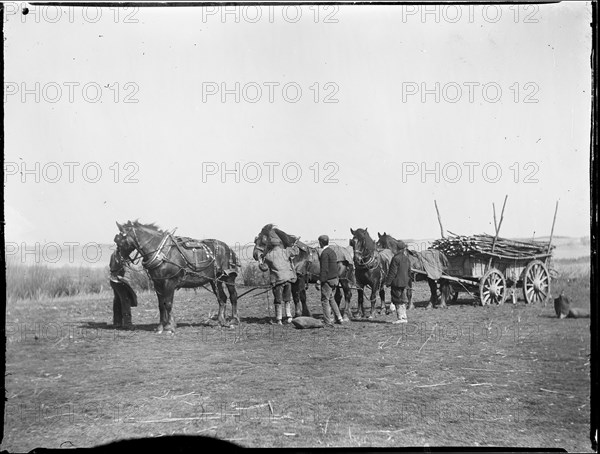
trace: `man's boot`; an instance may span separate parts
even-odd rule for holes
[[[122,323],[122,318],[121,303],[119,297],[115,295],[113,302],[113,324],[114,328],[121,327]]]
[[[291,305],[291,301],[290,303],[289,301],[284,303],[285,305],[285,311],[286,321],[287,323],[291,323],[292,322]]]
[[[330,305],[328,301],[322,301],[323,320],[325,325],[328,326],[333,326],[333,323],[331,309]]]
[[[392,323],[396,324],[403,323],[407,323],[406,306],[405,304],[401,304],[397,306],[397,320]]]
[[[275,324],[280,325],[282,325],[282,310],[281,303],[276,303],[274,304],[275,308],[276,316],[275,320]]]

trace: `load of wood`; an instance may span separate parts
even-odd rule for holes
[[[431,248],[439,250],[449,257],[477,254],[491,254],[509,258],[528,258],[533,256],[549,254],[549,242],[535,241],[519,241],[502,238],[486,234],[482,234],[469,236],[458,235],[450,232],[450,236],[435,240],[432,244]]]

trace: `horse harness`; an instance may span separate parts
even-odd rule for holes
[[[174,237],[173,234],[175,230],[172,232],[166,232],[157,249],[153,252],[146,254],[139,253],[142,258],[142,265],[147,272],[157,268],[165,262],[178,267],[179,269],[174,275],[160,279],[170,279],[174,277],[183,270],[185,274],[199,274],[214,264],[218,243],[214,243],[215,251],[214,253],[203,241],[195,240],[185,237]],[[167,258],[174,245],[175,247],[187,265],[186,267],[172,261]],[[203,250],[208,259],[198,262],[196,251],[199,249]],[[195,261],[191,262],[186,255],[182,248],[191,250]],[[135,240],[141,250],[142,246],[137,236],[135,229],[132,229]],[[166,252],[162,252],[169,238],[171,241]],[[145,256],[152,254],[149,260]]]
[[[359,262],[355,257],[354,261],[357,268],[367,269],[369,271],[375,271],[376,269],[381,267],[381,263],[379,259],[379,254],[377,250],[374,250],[372,253],[370,259],[365,262],[362,258],[362,250],[361,253],[361,259]]]

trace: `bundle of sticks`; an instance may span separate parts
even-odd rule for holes
[[[540,241],[519,241],[502,238],[486,234],[482,234],[470,236],[459,235],[448,232],[451,236],[435,240],[431,247],[439,250],[449,257],[480,253],[486,254],[494,254],[511,258],[523,258],[538,255],[547,254],[549,243]]]

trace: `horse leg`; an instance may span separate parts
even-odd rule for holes
[[[368,317],[368,319],[373,319],[375,314],[375,308],[378,290],[376,284],[372,284],[371,287],[370,298],[371,308],[370,313]]]
[[[440,281],[440,292],[441,294],[440,299],[440,303],[438,307],[443,308],[447,308],[446,301],[449,297],[450,293],[450,286],[447,281],[441,280]]]
[[[433,305],[437,304],[437,285],[435,281],[431,279],[427,279],[431,294],[431,296],[429,302],[426,308],[426,309],[430,309],[434,306]]]
[[[357,318],[361,318],[365,316],[364,307],[364,284],[360,283],[358,283],[357,294],[358,307]]]
[[[235,321],[237,321],[238,326],[240,324],[240,320],[237,307],[237,291],[235,285],[235,278],[226,280],[226,284],[228,291],[232,307],[232,316]]]
[[[304,316],[312,316],[312,315],[307,305],[307,298],[306,293],[307,281],[303,275],[299,275],[297,281],[292,284],[292,290],[293,298],[295,305],[295,316],[297,317],[301,315]]]
[[[218,320],[221,326],[229,326],[226,320],[226,298],[220,281],[218,287],[212,279],[210,282],[213,291],[217,297],[218,302],[219,306],[218,315]]]
[[[406,289],[406,294],[408,301],[408,308],[406,308],[410,310],[415,309],[415,307],[413,301],[412,302],[413,290],[412,286],[413,284],[413,280],[411,279],[407,288]]]
[[[164,301],[164,296],[166,292],[162,283],[158,284],[160,285],[155,284],[155,288],[157,296],[158,301],[159,313],[159,324],[156,329],[157,334],[163,333],[164,327],[167,323],[167,319],[165,306]]]
[[[380,313],[382,313],[385,306],[385,314],[388,315],[390,314],[390,307],[389,303],[386,303],[385,298],[385,289],[383,285],[384,284],[382,284],[379,291],[379,294],[381,302],[381,306]]]
[[[351,305],[351,295],[352,295],[349,283],[346,279],[340,280],[340,282],[344,296],[344,303],[343,307],[339,307],[343,317],[343,321],[349,321],[353,318],[352,314]]]
[[[292,298],[294,303],[295,311],[295,317],[299,316],[301,309],[301,304],[299,295],[304,279],[299,274],[298,276],[296,282],[292,283],[291,286]]]
[[[167,288],[164,295],[163,294],[163,299],[165,318],[164,330],[174,333],[176,326],[176,324],[173,312],[173,303],[175,288]]]
[[[302,285],[299,290],[299,296],[302,308],[302,315],[312,317],[312,314],[307,304],[307,295],[306,291],[307,285],[307,281],[303,279],[303,281]]]

